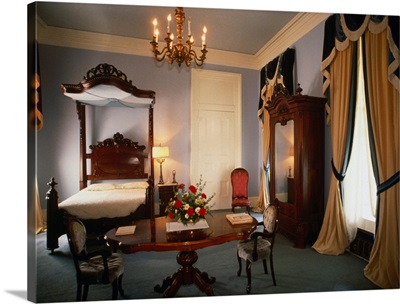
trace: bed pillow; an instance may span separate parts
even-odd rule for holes
[[[107,183],[100,183],[96,184],[92,184],[90,185],[85,189],[88,191],[97,191],[114,190],[116,188],[115,184]]]
[[[120,185],[120,188],[125,189],[144,189],[148,188],[149,184],[146,182],[129,182]]]

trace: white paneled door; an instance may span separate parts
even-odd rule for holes
[[[208,195],[215,194],[213,209],[231,209],[231,193],[230,172],[241,165],[241,75],[232,73],[192,69],[191,104],[191,183],[196,183],[201,175],[207,183],[205,191]]]

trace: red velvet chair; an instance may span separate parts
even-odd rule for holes
[[[231,173],[232,195],[232,212],[235,212],[235,208],[238,207],[242,208],[246,208],[247,212],[250,213],[250,202],[248,198],[248,187],[249,175],[246,169],[242,168],[235,168]]]

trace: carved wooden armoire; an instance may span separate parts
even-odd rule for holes
[[[279,232],[294,240],[294,246],[298,248],[304,248],[307,243],[314,242],[318,236],[322,223],[324,211],[324,110],[326,99],[302,95],[299,87],[295,96],[289,96],[287,91],[283,86],[277,85],[272,98],[266,106],[270,114],[271,139],[270,146],[270,200],[279,202],[280,211],[279,218]]]

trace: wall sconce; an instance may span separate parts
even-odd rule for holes
[[[160,144],[160,146],[154,147],[152,149],[153,157],[160,165],[160,176],[158,185],[159,184],[164,184],[162,172],[162,164],[165,160],[165,158],[169,157],[169,148],[164,146],[163,148]]]

